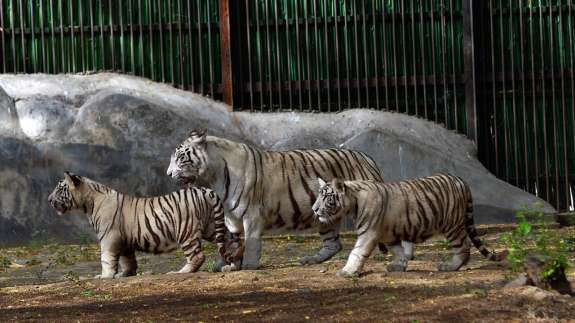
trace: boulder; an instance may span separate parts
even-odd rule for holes
[[[48,195],[66,170],[85,175],[124,192],[140,196],[162,194],[175,190],[176,186],[165,174],[172,151],[193,128],[208,128],[210,134],[253,144],[266,149],[316,148],[339,147],[364,151],[376,160],[387,181],[430,175],[439,172],[450,172],[463,178],[470,184],[474,196],[476,223],[499,223],[512,221],[514,212],[524,205],[543,203],[545,212],[555,212],[551,206],[537,198],[494,177],[477,161],[474,144],[464,137],[431,122],[401,114],[368,110],[351,110],[335,114],[230,112],[227,106],[202,96],[140,78],[122,75],[103,73],[88,76],[74,75],[0,75],[0,244],[19,243],[39,234],[63,241],[73,240],[92,232],[83,216],[74,213],[59,218],[46,202]]]

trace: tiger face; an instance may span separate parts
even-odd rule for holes
[[[195,184],[197,180],[203,176],[207,169],[208,160],[208,156],[206,148],[206,131],[202,130],[198,131],[194,130],[190,134],[189,138],[184,141],[181,145],[177,147],[174,153],[172,154],[170,164],[167,171],[167,175],[171,177],[183,186],[190,184]]]
[[[56,210],[59,215],[62,215],[71,210],[78,209],[79,207],[78,202],[78,198],[74,196],[78,193],[77,189],[81,184],[82,180],[81,177],[75,175],[68,172],[65,173],[65,178],[59,182],[53,192],[49,196],[48,200],[51,206]]]
[[[339,179],[334,179],[331,183],[327,183],[320,178],[318,178],[319,184],[320,184],[319,195],[312,207],[315,216],[318,221],[323,224],[331,224],[342,217],[346,211],[347,207],[349,204],[348,198],[346,195],[346,190],[345,183]]]

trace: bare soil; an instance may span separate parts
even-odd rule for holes
[[[575,298],[556,295],[542,298],[533,296],[525,290],[503,289],[504,284],[513,277],[503,265],[486,261],[475,249],[469,264],[457,272],[445,273],[435,271],[437,264],[448,255],[443,241],[437,240],[416,246],[416,258],[405,273],[388,273],[385,268],[391,256],[374,254],[365,266],[366,273],[359,278],[349,279],[337,277],[335,272],[343,266],[354,241],[354,235],[344,235],[345,249],[333,259],[323,264],[303,267],[298,264],[299,257],[316,251],[320,244],[319,237],[283,236],[264,240],[263,269],[229,273],[210,273],[214,257],[214,247],[206,245],[208,259],[198,274],[168,275],[162,274],[178,268],[184,263],[180,253],[159,256],[142,254],[138,256],[140,267],[138,276],[113,280],[96,280],[89,278],[99,273],[99,248],[93,244],[79,245],[34,244],[20,248],[0,249],[0,322],[15,321],[98,321],[113,322],[136,321],[155,322],[174,321],[211,322],[218,321],[241,322],[271,321],[292,322],[324,321],[331,322],[379,322],[383,321],[436,322],[489,321],[575,321]],[[497,226],[490,226],[483,238],[489,247],[501,250]],[[575,228],[560,230],[563,235],[575,236]],[[569,270],[568,278],[575,281],[575,271]]]

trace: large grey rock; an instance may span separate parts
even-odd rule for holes
[[[542,202],[547,212],[554,211],[552,207],[533,196],[499,180],[489,173],[476,158],[475,146],[464,137],[430,122],[401,114],[363,110],[353,110],[338,114],[258,113],[229,113],[227,106],[201,96],[138,78],[112,74],[99,74],[90,76],[0,75],[0,86],[9,96],[0,91],[0,122],[10,121],[9,131],[0,132],[0,243],[18,243],[40,233],[61,240],[71,240],[92,232],[83,216],[74,214],[58,217],[45,200],[64,171],[68,170],[88,176],[128,193],[138,195],[156,195],[175,190],[175,185],[165,174],[171,153],[192,128],[205,127],[212,134],[250,143],[269,149],[344,147],[363,151],[374,157],[388,181],[429,175],[439,172],[449,172],[460,176],[469,182],[475,198],[476,222],[510,222],[513,218],[513,213],[522,206]]]

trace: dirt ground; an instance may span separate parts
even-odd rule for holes
[[[366,273],[358,278],[349,279],[337,277],[335,272],[343,266],[354,241],[354,235],[344,235],[345,249],[332,260],[323,264],[304,267],[298,265],[299,256],[314,252],[320,245],[319,237],[283,236],[264,240],[263,266],[262,270],[227,273],[210,273],[214,257],[214,247],[206,245],[208,259],[199,273],[178,275],[164,275],[168,271],[177,269],[184,263],[180,253],[165,255],[139,255],[139,276],[114,280],[96,280],[88,278],[100,273],[99,252],[97,245],[62,245],[33,242],[27,247],[0,249],[0,322],[15,321],[49,321],[162,322],[166,321],[211,322],[218,321],[241,322],[270,321],[293,322],[323,321],[332,322],[369,322],[392,321],[424,322],[501,321],[575,321],[575,298],[549,294],[544,297],[536,297],[528,287],[512,290],[501,288],[512,275],[502,265],[486,261],[475,249],[469,264],[458,272],[442,273],[436,271],[437,264],[448,255],[442,239],[416,246],[416,258],[405,273],[389,273],[384,269],[391,256],[373,254],[365,267]],[[501,251],[497,227],[489,227],[483,239],[491,247]],[[575,236],[575,228],[560,230],[563,235]],[[568,279],[575,282],[575,271],[571,268]]]

